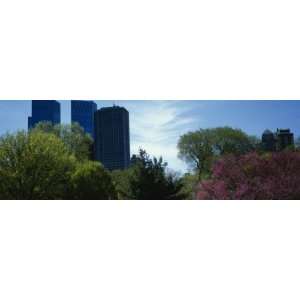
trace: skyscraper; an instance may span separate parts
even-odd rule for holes
[[[262,146],[265,151],[275,151],[276,149],[276,139],[274,133],[269,130],[265,130],[262,135]]]
[[[58,101],[52,100],[32,100],[32,114],[28,119],[28,129],[32,128],[33,127],[38,123],[43,121],[47,121],[52,123],[53,124],[59,124],[60,122],[60,104]]]
[[[79,124],[85,131],[87,133],[94,137],[94,113],[95,113],[97,109],[97,105],[95,102],[91,101],[82,101],[72,100],[71,103],[71,122],[78,122]]]
[[[95,113],[95,159],[101,162],[108,170],[123,169],[129,167],[130,161],[130,148],[129,125],[129,113],[125,108],[117,106],[109,107],[102,108]]]

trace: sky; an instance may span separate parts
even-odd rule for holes
[[[214,101],[210,100],[188,101],[141,101],[95,101],[99,108],[115,104],[124,107],[129,111],[130,119],[130,134],[131,154],[136,153],[140,147],[144,149],[152,156],[162,156],[168,163],[169,168],[182,173],[188,171],[188,166],[177,157],[178,152],[177,147],[177,143],[180,136],[186,132],[204,128],[222,126],[230,126],[234,128],[239,128],[249,134],[260,137],[263,131],[267,128],[274,132],[278,128],[290,128],[296,137],[300,136],[300,101],[291,101],[287,100],[275,101],[271,100],[263,101],[246,101],[242,100],[238,101]],[[0,135],[9,132],[14,132],[21,129],[27,129],[27,118],[31,113],[31,101],[27,100],[2,100],[0,103]],[[62,123],[70,123],[70,101],[60,101],[61,105],[61,119]]]

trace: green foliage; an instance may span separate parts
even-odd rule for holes
[[[69,150],[69,151],[73,153],[77,159],[82,161],[84,160],[91,159],[92,155],[92,150],[93,140],[90,135],[86,134],[83,128],[77,123],[72,123],[71,125],[67,124],[58,124],[54,125],[50,122],[39,122],[32,130],[33,132],[40,131],[47,133],[52,133],[59,137],[64,143]]]
[[[183,187],[182,188],[182,192],[186,195],[186,199],[197,199],[194,197],[196,197],[195,193],[197,185],[198,185],[199,181],[197,174],[189,173],[187,173],[183,175],[182,180]]]
[[[0,138],[0,199],[112,199],[117,197],[111,175],[100,163],[86,160],[85,145],[80,153],[80,144],[73,146],[77,149],[72,151],[70,147],[72,142],[67,142],[71,137],[77,134],[76,131],[70,132],[69,128],[62,128],[53,126],[46,123],[41,123],[38,127],[28,133],[22,131],[15,134],[8,134]],[[81,129],[75,128],[78,132],[78,136],[82,137]],[[80,137],[77,142],[84,140]],[[59,133],[54,131],[59,130]]]
[[[177,175],[166,170],[167,165],[160,156],[158,160],[155,156],[152,160],[145,150],[140,149],[139,154],[134,156],[133,157],[131,166],[128,170],[122,171],[114,172],[114,178],[119,196],[128,199],[138,199],[142,200],[147,199],[162,199],[166,200],[171,199],[184,199],[186,195],[182,191],[183,186],[181,180]]]
[[[68,198],[75,199],[116,199],[117,195],[113,183],[111,175],[108,171],[106,171],[102,165],[98,162],[86,161],[77,164],[74,172],[72,173],[70,186],[71,190]]]
[[[29,133],[21,131],[14,135],[10,134],[5,135],[0,138],[0,199],[62,199],[65,194],[65,190],[69,180],[69,177],[74,167],[75,159],[69,152],[65,145],[56,135],[37,131]]]
[[[216,153],[220,155],[231,154],[241,155],[249,152],[255,150],[255,146],[257,142],[256,138],[248,135],[239,129],[234,129],[230,127],[219,127],[210,129],[213,137],[213,147],[215,147]]]
[[[132,174],[133,172],[132,168],[128,168],[130,169],[120,170],[115,170],[111,172],[115,188],[116,189],[117,199],[131,199],[131,191],[129,179],[129,178],[134,175]]]
[[[180,137],[178,145],[179,151],[179,156],[190,164],[197,170],[197,174],[186,174],[181,178],[167,168],[167,164],[162,158],[150,157],[142,148],[137,155],[133,155],[129,169],[109,172],[99,163],[90,161],[92,144],[92,140],[78,124],[66,125],[54,125],[46,122],[42,122],[28,132],[19,132],[15,134],[8,134],[0,138],[0,198],[17,199],[155,199],[194,199],[195,185],[200,176],[201,180],[209,178],[212,163],[221,156],[231,153],[239,155],[250,151],[258,147],[259,143],[256,138],[248,136],[240,130],[233,129],[228,127],[208,129],[201,129],[195,132],[190,132]]]
[[[179,158],[180,158],[186,162],[191,166],[199,172],[199,176],[204,172],[209,170],[210,166],[212,160],[214,155],[212,146],[213,144],[213,139],[211,132],[207,129],[201,129],[194,132],[189,132],[180,137],[178,144],[179,154],[178,153]]]
[[[248,138],[249,138],[250,146],[250,150],[258,151],[262,151],[263,147],[261,139],[256,136],[252,135],[249,135]]]
[[[216,127],[218,128],[202,129],[182,135],[179,140],[178,145],[179,152],[178,156],[189,164],[194,169],[198,172],[199,178],[203,179],[204,175],[210,173],[211,166],[216,159],[217,158],[226,154],[233,154],[240,155],[255,150],[259,144],[258,140],[254,136],[249,136],[239,129],[235,129],[228,127]]]

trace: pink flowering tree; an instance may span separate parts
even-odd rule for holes
[[[283,152],[260,155],[254,152],[241,156],[228,155],[217,161],[213,167],[211,179],[200,182],[197,188],[196,195],[196,199],[300,199],[300,152],[292,151],[283,151]]]

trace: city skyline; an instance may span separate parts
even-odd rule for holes
[[[231,101],[227,100],[221,101],[207,101],[203,100],[199,101],[125,101],[96,101],[98,109],[116,104],[124,107],[130,112],[130,123],[131,155],[137,152],[140,147],[145,149],[151,155],[158,156],[162,155],[172,169],[183,172],[187,171],[187,166],[177,158],[177,142],[180,136],[185,133],[200,128],[223,126],[230,126],[234,128],[239,128],[250,134],[260,137],[266,128],[274,132],[278,128],[290,128],[296,139],[300,134],[300,101],[275,101],[271,100],[265,101]],[[27,130],[27,118],[31,113],[31,100],[15,101],[6,101],[2,100],[0,103],[0,135],[8,131],[13,132],[20,129]],[[61,123],[70,123],[71,117],[71,101],[61,100]]]

